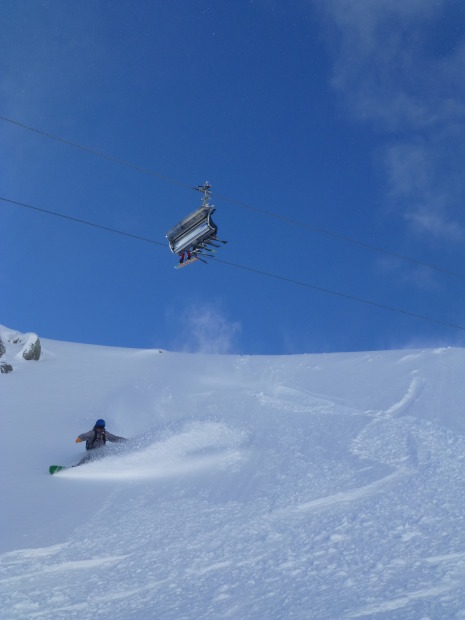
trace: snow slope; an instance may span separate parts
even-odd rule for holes
[[[0,375],[2,486],[0,569],[0,610],[4,619],[218,619],[465,618],[465,381],[465,350],[448,349],[270,357],[188,355],[156,350],[126,350],[42,340],[42,358],[38,362],[22,360],[7,350],[15,372]],[[108,430],[133,439],[127,444],[110,446],[107,458],[50,477],[49,464],[75,464],[83,454],[82,444],[74,444],[75,436],[91,428],[98,416],[106,418]]]

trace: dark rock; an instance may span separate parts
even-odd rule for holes
[[[28,343],[24,348],[22,355],[25,360],[39,360],[41,355],[41,349],[40,338],[36,337],[32,339]]]

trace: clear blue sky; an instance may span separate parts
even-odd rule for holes
[[[159,246],[19,207],[1,200],[0,324],[49,338],[109,345],[256,354],[346,351],[411,346],[465,345],[465,331],[348,299],[352,297],[465,327],[465,5],[459,0],[324,0],[250,0],[98,1],[4,0],[0,9],[0,115],[153,172],[148,174],[0,120],[0,196],[151,239]],[[166,231],[200,204],[201,195],[189,188],[210,181],[220,236],[229,242],[217,255],[221,260],[174,270],[177,259],[164,244]],[[344,237],[456,273],[446,273],[339,238]]]

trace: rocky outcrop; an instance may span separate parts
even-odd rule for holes
[[[41,347],[40,340],[37,335],[33,334],[28,334],[27,340],[22,350],[22,357],[26,360],[32,360],[39,361],[41,354]]]
[[[13,371],[18,360],[37,361],[41,358],[42,351],[40,339],[35,333],[22,334],[18,332],[10,330],[0,325],[0,357],[2,361],[0,365],[0,373],[5,374]]]

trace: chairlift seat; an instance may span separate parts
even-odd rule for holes
[[[205,205],[192,212],[166,233],[171,251],[175,254],[179,254],[189,249],[193,250],[210,239],[216,236],[218,229],[211,219],[211,216],[215,210],[211,205]]]

